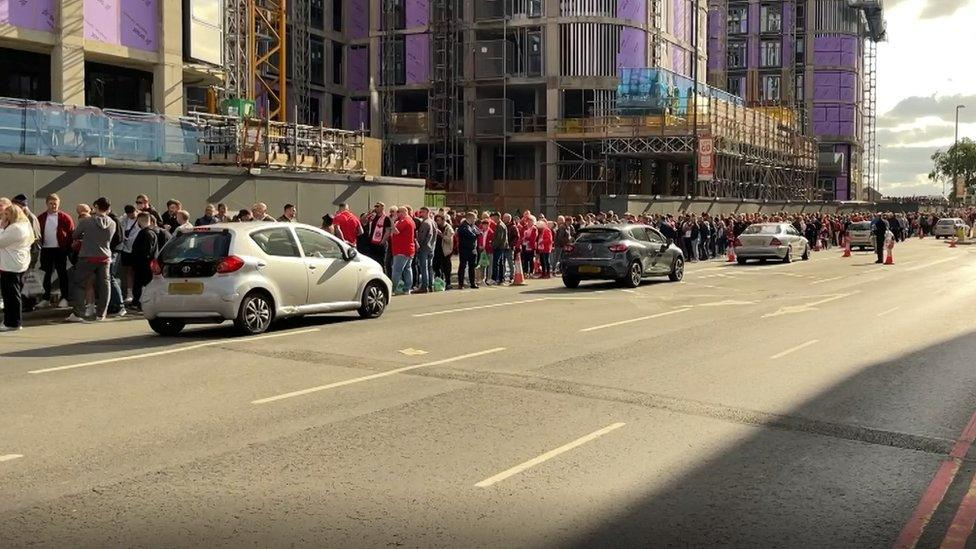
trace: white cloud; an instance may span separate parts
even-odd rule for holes
[[[951,145],[954,131],[954,108],[956,104],[966,104],[970,107],[961,115],[960,137],[976,137],[976,74],[965,60],[971,51],[976,51],[976,0],[889,0],[885,3],[889,40],[879,45],[878,74],[878,142],[881,146],[881,189],[883,193],[895,196],[942,193],[942,185],[928,180],[927,175],[932,168],[930,157],[938,149]]]

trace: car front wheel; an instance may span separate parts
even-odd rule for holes
[[[270,299],[265,295],[261,293],[252,293],[247,295],[241,303],[238,315],[234,322],[237,329],[247,335],[256,335],[265,332],[270,326],[273,316],[273,308]]]
[[[669,274],[669,280],[673,282],[679,282],[683,279],[684,267],[684,262],[682,258],[676,258],[671,271]]]
[[[151,329],[161,336],[173,337],[178,335],[185,328],[185,323],[181,321],[172,319],[164,319],[156,318],[148,321]]]
[[[361,318],[377,318],[382,316],[389,301],[389,296],[385,287],[382,283],[374,281],[368,284],[363,293],[361,306],[358,311]]]

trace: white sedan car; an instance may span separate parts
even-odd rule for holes
[[[178,233],[160,252],[153,264],[154,278],[143,294],[142,309],[152,329],[162,335],[176,335],[189,323],[221,323],[231,319],[239,330],[247,334],[257,334],[266,331],[274,320],[287,317],[355,310],[364,318],[376,318],[383,314],[392,292],[392,285],[379,264],[330,234],[308,225],[285,223],[252,222],[216,224]]]
[[[959,228],[966,232],[964,233],[968,235],[968,226],[965,221],[959,218],[943,218],[938,220],[933,229],[933,233],[936,238],[948,238],[955,237]]]
[[[810,243],[790,223],[761,223],[748,226],[740,236],[736,238],[733,244],[737,261],[741,265],[752,259],[762,260],[775,259],[788,263],[797,257],[808,261],[810,254]]]

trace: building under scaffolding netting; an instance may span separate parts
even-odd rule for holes
[[[594,106],[593,112],[607,114],[595,117],[582,131],[601,135],[605,182],[597,184],[590,194],[644,194],[674,196],[697,196],[779,200],[824,198],[816,189],[817,150],[816,141],[801,134],[793,110],[785,108],[748,108],[739,97],[703,84],[696,86],[692,80],[660,68],[621,69],[617,93],[612,105]],[[714,151],[712,178],[699,177],[697,167],[699,140],[712,139]]]

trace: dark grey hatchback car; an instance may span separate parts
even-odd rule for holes
[[[682,251],[654,228],[642,225],[601,225],[583,228],[574,242],[565,248],[560,261],[563,282],[567,288],[576,288],[582,280],[617,280],[620,284],[633,288],[638,287],[644,278],[655,276],[666,276],[672,281],[681,281],[684,271],[684,260]]]

